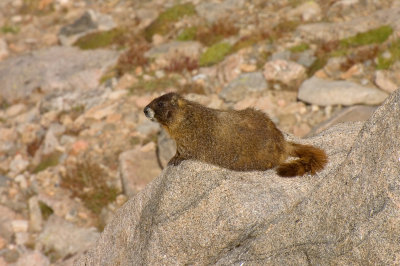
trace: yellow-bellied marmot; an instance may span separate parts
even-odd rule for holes
[[[185,99],[175,93],[168,93],[154,100],[144,108],[145,115],[153,121],[159,122],[162,126],[177,143],[177,154],[170,160],[168,164],[178,165],[181,161],[188,159],[198,160],[238,171],[265,170],[276,167],[277,174],[283,177],[301,176],[306,173],[314,174],[325,166],[327,162],[327,157],[324,151],[315,147],[285,141],[284,136],[267,115],[262,112],[250,108],[238,111],[232,110],[218,110],[205,107],[199,104]],[[291,155],[300,158],[292,161],[285,162]]]

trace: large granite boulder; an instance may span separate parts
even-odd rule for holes
[[[390,265],[399,264],[400,255],[400,90],[396,90],[365,124],[359,123],[340,124],[323,132],[314,138],[296,141],[316,145],[326,150],[329,156],[329,165],[317,175],[288,179],[278,177],[274,170],[259,172],[234,172],[214,166],[188,160],[177,167],[167,167],[162,174],[120,209],[113,220],[105,229],[95,247],[77,261],[76,265],[211,265],[362,265],[369,264]]]

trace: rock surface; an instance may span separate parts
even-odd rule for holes
[[[99,84],[99,79],[107,68],[116,63],[118,56],[118,52],[102,50],[84,51],[70,47],[51,47],[53,48],[38,51],[28,54],[6,60],[0,62],[0,96],[11,101],[29,96],[33,91],[39,88],[43,92],[47,93],[60,90],[87,90],[96,88]]]
[[[377,105],[381,103],[386,99],[387,95],[386,93],[372,87],[365,87],[349,81],[331,81],[314,77],[302,83],[299,89],[298,99],[313,104],[324,106],[339,104],[344,105],[364,104],[371,105]]]
[[[78,261],[76,265],[113,265],[117,264],[132,265],[210,264],[225,265],[278,265],[296,261],[297,265],[361,264],[366,261],[375,264],[392,265],[398,263],[400,226],[400,179],[400,138],[393,138],[400,131],[400,90],[397,90],[373,115],[362,127],[360,123],[343,124],[330,129],[315,138],[302,141],[324,148],[330,157],[326,168],[316,176],[290,179],[278,178],[274,171],[239,173],[188,160],[177,167],[169,167],[140,193],[121,208],[113,220],[105,229],[97,245]]]

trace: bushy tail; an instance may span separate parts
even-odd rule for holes
[[[317,172],[323,169],[326,164],[327,164],[328,160],[326,153],[321,149],[314,147],[310,145],[305,145],[289,142],[287,148],[288,146],[288,154],[294,157],[298,157],[300,158],[289,162],[280,164],[276,170],[279,176],[286,177],[302,176],[306,173],[310,173],[313,175]]]

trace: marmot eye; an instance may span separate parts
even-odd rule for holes
[[[157,107],[164,107],[164,103],[162,102],[158,102],[157,105]]]

